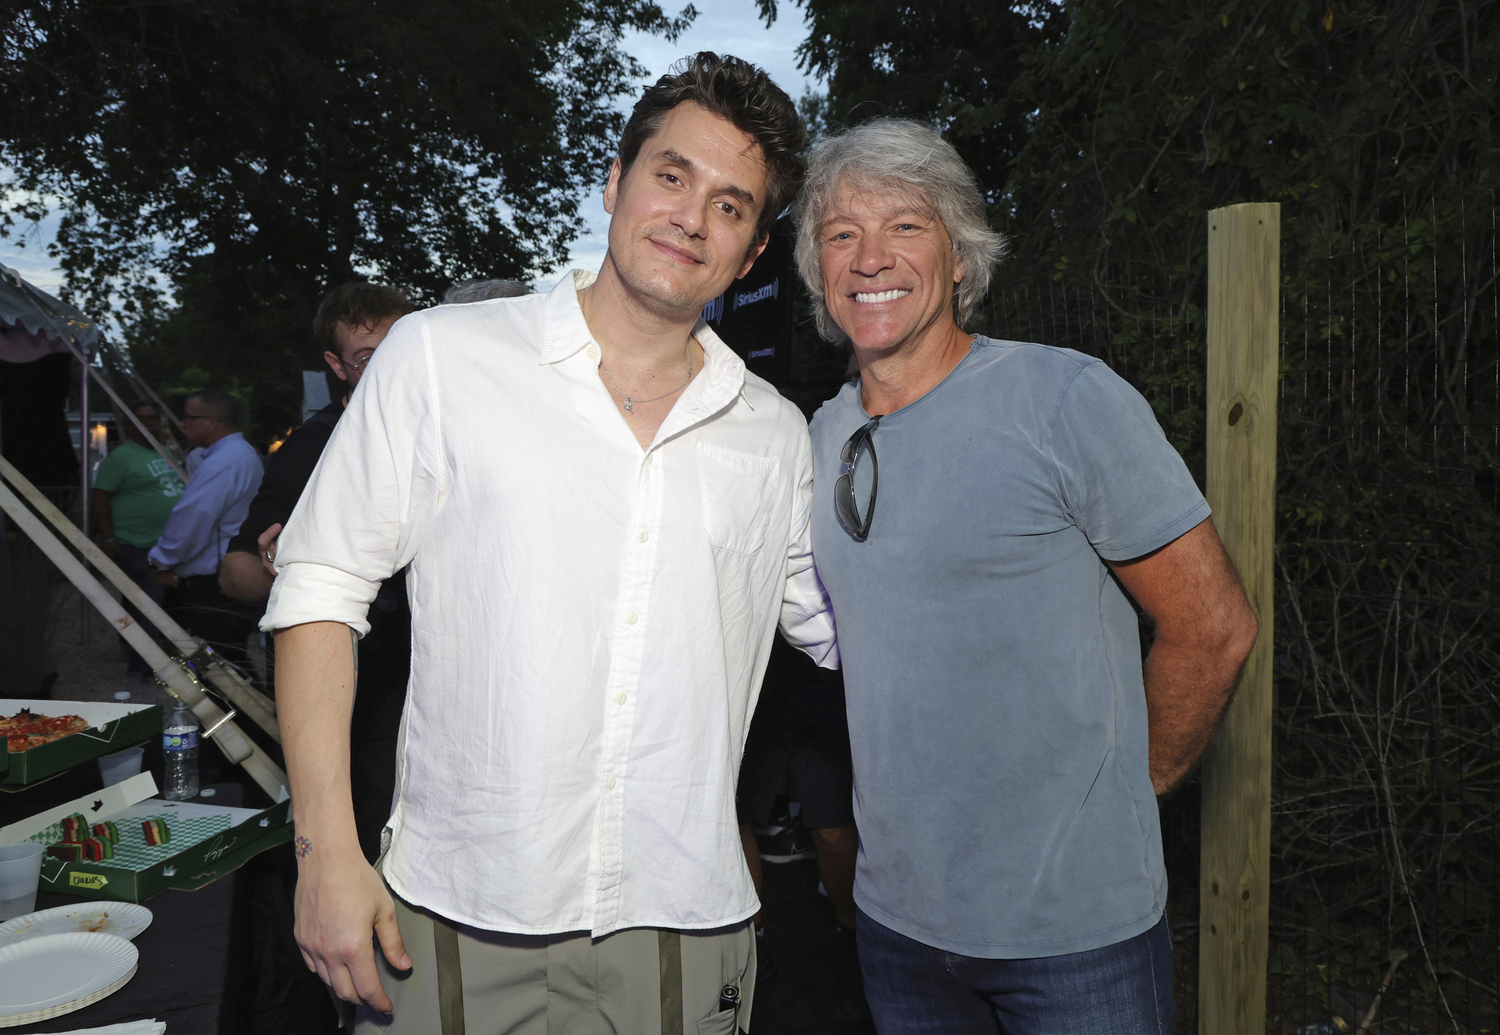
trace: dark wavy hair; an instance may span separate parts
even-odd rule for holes
[[[630,169],[645,142],[659,129],[667,114],[681,104],[689,101],[730,122],[758,143],[769,172],[766,198],[757,223],[757,236],[766,237],[773,222],[794,198],[800,186],[804,170],[802,154],[807,144],[807,130],[790,97],[760,68],[740,58],[703,51],[677,62],[669,73],[647,88],[633,109],[622,136],[618,152],[622,174]]]
[[[391,317],[400,317],[414,311],[415,307],[403,292],[388,286],[356,281],[343,284],[329,291],[320,302],[313,321],[313,332],[318,345],[324,350],[340,354],[336,336],[336,326],[341,323],[356,327],[370,328]]]

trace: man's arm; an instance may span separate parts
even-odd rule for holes
[[[222,592],[233,598],[249,601],[265,600],[269,595],[274,578],[267,570],[257,555],[243,550],[231,550],[222,558],[219,574],[219,584]]]
[[[797,469],[787,552],[786,574],[779,620],[780,630],[789,643],[807,653],[821,668],[836,669],[840,664],[831,604],[815,569],[811,546],[811,511],[813,487],[812,457],[810,439],[803,432],[798,450]]]
[[[178,565],[206,551],[211,544],[217,548],[219,521],[228,504],[228,497],[234,487],[232,476],[227,464],[210,467],[205,464],[190,481],[169,516],[162,535],[148,555],[152,567],[169,572]]]
[[[112,520],[111,503],[113,492],[97,488],[92,488],[90,498],[91,515],[97,536],[106,553],[113,555],[118,549]]]
[[[1155,624],[1155,638],[1144,664],[1150,735],[1150,774],[1156,794],[1163,795],[1177,786],[1197,762],[1212,739],[1231,700],[1243,664],[1255,642],[1259,628],[1238,576],[1210,519],[1205,520],[1180,537],[1150,554],[1125,562],[1108,562],[1115,575]]]
[[[370,937],[372,928],[390,965],[403,970],[411,966],[396,924],[393,899],[380,876],[365,860],[357,839],[350,786],[350,724],[357,670],[356,639],[347,624],[315,621],[276,632],[276,676],[278,721],[295,810],[295,847],[299,868],[295,908],[295,936],[307,964],[342,999],[389,1012],[393,1007],[379,979]]]

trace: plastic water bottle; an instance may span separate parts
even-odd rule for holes
[[[185,703],[178,701],[171,708],[163,734],[163,750],[165,762],[163,797],[169,800],[188,800],[197,796],[199,788],[199,775],[197,757],[199,726],[197,720]]]

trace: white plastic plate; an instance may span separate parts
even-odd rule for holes
[[[0,1027],[28,1023],[77,1010],[121,987],[135,971],[139,952],[131,942],[115,935],[75,932],[40,936],[0,947]]]
[[[154,915],[147,907],[132,903],[109,901],[92,901],[56,907],[31,913],[0,923],[0,947],[46,935],[69,933],[97,933],[113,935],[131,940],[150,926]]]

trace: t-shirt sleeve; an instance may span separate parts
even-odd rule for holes
[[[1061,398],[1049,445],[1060,479],[1067,513],[1105,561],[1123,561],[1143,556],[1175,540],[1208,517],[1211,510],[1177,451],[1170,445],[1144,397],[1101,362],[1091,362],[1076,375]]]
[[[332,432],[331,428],[321,421],[310,421],[296,429],[268,460],[260,489],[250,504],[246,518],[237,534],[230,541],[226,551],[258,553],[258,538],[270,525],[278,523],[285,525],[304,489]]]
[[[100,464],[95,474],[92,488],[108,492],[118,491],[130,473],[127,453],[120,448],[107,454]]]

